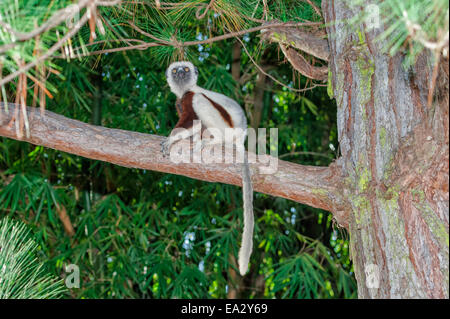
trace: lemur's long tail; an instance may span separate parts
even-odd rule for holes
[[[244,223],[244,228],[242,238],[241,247],[239,253],[239,266],[240,274],[243,275],[247,272],[250,256],[252,251],[253,243],[254,216],[253,213],[253,192],[249,167],[247,155],[244,155],[244,162],[242,168],[243,170],[242,175],[243,189]]]

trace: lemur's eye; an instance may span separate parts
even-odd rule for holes
[[[178,71],[175,69],[176,68],[172,69],[172,73],[174,73],[174,74]]]
[[[187,72],[189,72],[191,70],[187,67],[186,67],[183,69]]]

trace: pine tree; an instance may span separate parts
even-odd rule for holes
[[[66,290],[61,279],[50,273],[46,269],[43,263],[38,259],[37,254],[39,247],[33,238],[29,229],[24,223],[12,220],[6,216],[0,220],[0,299],[26,299],[30,298],[35,299],[61,298]]]

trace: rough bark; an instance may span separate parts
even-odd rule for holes
[[[363,8],[346,5],[346,1],[327,0],[321,3],[329,37],[330,56],[329,93],[335,96],[338,107],[337,113],[339,141],[342,157],[338,160],[345,175],[346,195],[350,205],[348,215],[351,249],[360,298],[449,298],[449,211],[448,174],[449,170],[448,107],[448,73],[441,72],[437,96],[432,107],[427,109],[427,100],[433,64],[432,55],[425,52],[418,60],[414,67],[407,69],[402,65],[402,53],[392,57],[382,53],[383,43],[374,38],[384,31],[384,27],[368,31],[363,24],[352,30],[343,22],[359,13]],[[372,263],[379,269],[379,288],[374,288],[370,269]],[[448,60],[443,63],[448,67]]]
[[[14,104],[8,104],[9,114],[5,113],[4,105],[0,102],[0,135],[10,138],[48,147],[92,159],[100,160],[127,167],[139,168],[181,175],[205,181],[222,183],[242,186],[240,164],[233,164],[173,163],[170,159],[162,156],[160,143],[165,137],[91,125],[47,111],[42,116],[36,108],[27,107],[30,126],[30,137],[17,138],[12,120],[15,108]],[[259,168],[268,166],[259,162],[251,164],[253,187],[255,191],[289,199],[315,207],[332,211],[337,210],[344,211],[341,195],[342,190],[339,184],[339,167],[335,165],[328,167],[319,167],[300,165],[278,160],[278,170],[273,174],[260,174]]]

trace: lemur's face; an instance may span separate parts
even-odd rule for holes
[[[167,80],[171,86],[174,85],[180,88],[187,88],[191,87],[196,84],[197,80],[198,74],[197,68],[190,62],[186,61],[179,62],[175,62],[170,65],[166,72]]]

